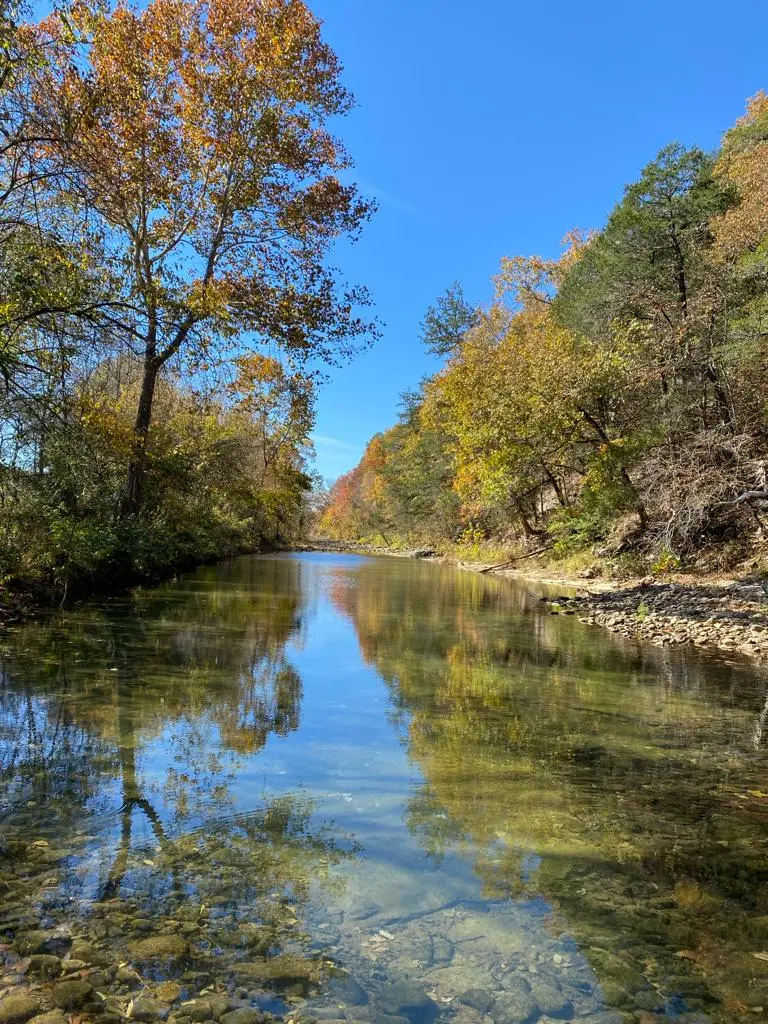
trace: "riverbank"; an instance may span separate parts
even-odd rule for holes
[[[752,571],[736,575],[677,573],[659,577],[634,577],[620,580],[586,574],[576,575],[561,572],[551,564],[537,563],[507,567],[482,562],[466,561],[425,548],[407,552],[352,545],[343,549],[365,553],[418,557],[455,564],[459,569],[548,586],[561,587],[569,592],[549,601],[552,614],[576,615],[584,624],[597,625],[624,636],[638,638],[658,646],[687,645],[733,653],[768,660],[768,595],[763,588],[762,574]]]
[[[624,636],[639,638],[658,646],[688,645],[740,654],[761,659],[768,658],[768,598],[760,575],[752,573],[733,578],[713,574],[698,576],[682,574],[664,578],[649,577],[618,580],[562,576],[544,567],[526,570],[496,570],[464,564],[463,568],[474,568],[496,575],[576,589],[577,593],[559,595],[548,603],[554,614],[577,615],[584,624],[597,625]]]

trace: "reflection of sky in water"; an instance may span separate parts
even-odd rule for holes
[[[440,568],[354,557],[305,555],[297,559],[302,600],[296,626],[287,631],[282,656],[302,681],[298,726],[281,736],[271,731],[257,753],[236,752],[228,745],[215,711],[203,701],[159,728],[137,729],[136,770],[171,837],[193,830],[208,832],[260,808],[274,796],[302,794],[313,802],[309,831],[332,823],[345,850],[358,843],[354,855],[330,869],[336,885],[315,884],[308,921],[314,941],[321,942],[331,914],[343,912],[345,923],[334,937],[341,962],[355,962],[380,928],[407,929],[422,920],[476,949],[481,977],[484,951],[470,932],[483,926],[496,959],[534,954],[549,972],[593,977],[559,910],[539,884],[540,873],[579,862],[595,832],[620,833],[634,813],[648,832],[659,800],[659,826],[675,844],[686,828],[669,809],[676,799],[694,824],[700,806],[706,852],[715,861],[719,822],[760,778],[765,756],[751,747],[752,725],[765,697],[759,674],[680,652],[644,652],[631,643],[586,630],[572,619],[553,620],[532,600],[508,603],[496,581],[460,581]],[[114,764],[96,783],[78,827],[93,837],[78,865],[77,886],[91,899],[120,835],[121,778]],[[189,650],[210,643],[216,665],[230,643],[226,621],[195,634],[194,605],[170,587],[182,615],[162,622],[160,661],[170,683],[184,683]],[[235,562],[231,577],[218,584],[213,569],[205,577],[214,588],[259,586],[259,573],[288,559],[279,557]],[[132,854],[150,873],[157,840],[148,817],[134,809]],[[186,772],[205,780],[185,814],[177,817],[170,779]],[[556,827],[567,821],[569,799],[580,798],[567,839],[585,843],[561,850],[541,825],[550,809]],[[425,669],[410,688],[397,674],[402,654]],[[483,902],[490,888],[515,871],[518,889]],[[473,779],[453,774],[464,744],[471,750]],[[613,850],[583,870],[623,870]],[[468,716],[468,734],[453,733],[452,703]],[[713,795],[731,770],[736,791],[713,805]],[[34,695],[28,709],[42,727],[48,704]],[[57,827],[41,812],[34,827],[55,839]],[[673,1017],[686,1008],[684,1000],[664,1004]],[[448,695],[440,705],[433,691],[441,685]],[[394,969],[408,973],[406,952]],[[227,800],[210,797],[219,782]],[[371,612],[378,632],[368,628],[364,613]],[[751,850],[752,834],[745,830],[743,850]],[[424,840],[437,836],[439,855]],[[244,582],[238,578],[238,565],[248,568]],[[632,849],[620,851],[632,865]],[[449,745],[442,762],[440,741]],[[415,804],[423,817],[413,823]]]

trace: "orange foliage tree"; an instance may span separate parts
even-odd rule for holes
[[[110,329],[142,364],[142,382],[135,412],[133,443],[121,509],[123,517],[140,511],[157,378],[171,361],[193,373],[244,352],[243,336],[272,341],[293,359],[338,358],[371,330],[358,309],[367,299],[363,290],[345,287],[327,263],[328,248],[339,235],[355,234],[371,210],[353,185],[343,185],[337,175],[351,163],[342,145],[328,130],[327,119],[346,113],[352,100],[340,81],[339,61],[321,37],[320,24],[301,0],[154,0],[142,9],[81,1],[24,30],[44,44],[51,58],[32,71],[29,92],[30,115],[40,142],[35,156],[62,192],[50,199],[64,201],[85,239],[98,241],[111,275]]]

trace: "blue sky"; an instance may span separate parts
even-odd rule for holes
[[[428,305],[454,280],[460,280],[473,303],[489,300],[491,279],[503,255],[558,252],[560,239],[573,227],[599,227],[624,188],[665,143],[674,140],[713,149],[725,129],[743,112],[746,98],[768,85],[768,5],[759,0],[646,2],[556,0],[545,5],[492,0],[308,0],[325,25],[325,36],[345,64],[345,81],[359,104],[339,129],[357,165],[355,176],[366,194],[377,197],[380,209],[356,245],[340,247],[335,260],[348,278],[368,285],[385,332],[375,347],[338,371],[320,395],[316,431],[317,469],[331,479],[356,464],[368,438],[395,421],[399,394],[435,367],[418,342],[418,325]]]

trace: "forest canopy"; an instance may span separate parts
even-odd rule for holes
[[[495,280],[493,301],[474,310],[456,283],[429,309],[422,326],[422,343],[443,361],[440,369],[407,395],[397,424],[371,440],[359,465],[331,487],[318,530],[329,537],[390,543],[497,542],[570,554],[584,551],[669,567],[708,549],[727,560],[765,538],[768,314],[768,97],[759,93],[713,154],[675,144],[667,145],[626,189],[601,232],[569,234],[559,258],[515,257],[503,259]]]

